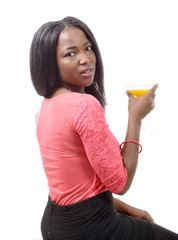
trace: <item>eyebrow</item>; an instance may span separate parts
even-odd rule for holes
[[[74,49],[78,47],[76,46],[73,46],[66,48],[62,51],[64,52],[68,50]],[[88,40],[83,44],[85,46],[89,43],[91,42]]]

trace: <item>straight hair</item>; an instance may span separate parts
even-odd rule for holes
[[[88,40],[91,42],[93,51],[94,51],[96,58],[96,69],[93,84],[85,88],[85,92],[94,96],[100,103],[103,108],[105,108],[106,104],[105,92],[104,87],[104,77],[103,64],[101,56],[98,45],[95,38],[93,34],[89,28],[85,23],[78,19],[73,17],[67,17],[61,20],[49,22],[42,25],[37,31],[34,36],[31,44],[30,53],[30,68],[31,78],[34,86],[38,94],[46,98],[50,98],[55,91],[62,85],[59,74],[59,68],[57,64],[56,53],[58,41],[61,32],[67,27],[76,27],[82,30],[85,34]]]

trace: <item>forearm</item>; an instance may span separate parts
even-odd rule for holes
[[[120,194],[124,194],[129,188],[133,180],[137,166],[139,150],[139,146],[137,144],[131,143],[125,143],[121,153],[123,158],[124,163],[127,170],[128,176],[126,184],[123,190]],[[139,142],[140,131],[141,121],[131,116],[129,116],[128,125],[126,136],[126,139],[124,140],[133,140]]]
[[[129,208],[130,206],[127,204],[116,198],[112,198],[114,199],[114,205],[116,210],[121,213],[128,214]]]
[[[154,104],[155,92],[157,88],[158,85],[154,85],[148,93],[147,93],[141,97],[137,98],[132,95],[128,90],[127,94],[129,98],[129,108],[128,106],[129,114],[128,125],[126,137],[126,140],[131,140],[139,142],[140,130],[141,124],[141,120],[145,118],[152,110],[154,108]],[[123,148],[122,153],[121,152],[123,159],[124,163],[127,170],[128,176],[126,184],[122,192],[118,194],[123,194],[128,191],[132,182],[136,169],[138,160],[139,148],[140,147],[136,144],[132,143],[126,143]]]

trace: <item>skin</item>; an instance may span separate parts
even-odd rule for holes
[[[141,123],[142,119],[144,119],[154,108],[155,92],[158,86],[157,84],[151,88],[149,92],[142,96],[138,98],[134,97],[128,90],[127,94],[129,98],[129,105],[128,109],[129,113],[128,118],[128,123],[126,136],[125,140],[133,140],[139,142]],[[124,163],[127,170],[128,176],[127,181],[123,190],[120,194],[121,195],[126,193],[130,187],[134,177],[137,166],[138,160],[139,148],[138,144],[128,143],[124,145],[124,146],[121,153],[123,157]]]
[[[64,87],[54,94],[59,94],[59,91],[65,91],[65,89],[81,93],[84,93],[85,87],[90,86],[93,82],[95,74],[96,60],[95,54],[92,49],[92,45],[86,37],[84,33],[79,28],[73,27],[65,28],[61,33],[58,39],[57,53],[56,54],[59,71],[60,78],[62,81]]]
[[[114,204],[117,211],[121,213],[129,215],[135,217],[146,220],[150,222],[153,222],[154,224],[154,220],[153,219],[147,211],[136,208],[129,205],[123,202],[118,199],[114,198]]]
[[[141,97],[137,98],[132,95],[128,90],[127,93],[129,100],[129,104],[128,109],[129,113],[128,120],[128,124],[126,136],[125,140],[133,140],[139,142],[139,141],[141,122],[154,108],[155,104],[154,102],[155,98],[155,92],[158,86],[158,84],[154,85],[150,91]],[[121,152],[123,159],[124,163],[127,170],[128,176],[127,181],[123,190],[119,194],[121,195],[126,193],[130,187],[134,177],[137,166],[138,160],[139,148],[138,144],[128,143],[124,145],[124,147]],[[117,199],[114,199],[115,207],[118,212],[126,213],[126,214],[152,222],[154,222],[154,221],[148,212],[137,208],[135,208]]]
[[[65,28],[61,33],[58,39],[58,43],[56,55],[60,78],[63,86],[56,90],[52,97],[71,91],[81,93],[85,93],[85,87],[89,86],[93,83],[95,72],[96,62],[96,58],[95,54],[92,49],[92,46],[83,31],[78,28],[74,27]],[[129,92],[127,92],[129,100],[129,104],[128,108],[129,114],[127,131],[125,140],[134,140],[139,142],[140,128],[142,119],[146,117],[154,108],[155,90],[156,92],[157,84],[151,90],[140,98],[136,98]],[[122,192],[117,194],[123,194],[127,192],[130,187],[136,170],[138,159],[138,154],[139,150],[137,145],[132,143],[128,143],[124,145],[121,154],[122,154],[124,163],[128,174],[128,178],[125,186]],[[148,212],[133,207],[115,198],[114,199],[115,207],[117,211],[123,213],[149,221],[154,222]]]

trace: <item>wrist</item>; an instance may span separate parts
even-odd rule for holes
[[[130,115],[128,120],[128,124],[126,138],[125,140],[133,140],[139,142],[139,138],[141,126],[141,119],[137,118],[134,116]]]
[[[129,114],[128,122],[133,124],[139,127],[140,126],[141,126],[142,119],[138,117],[135,116],[135,114]]]

